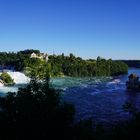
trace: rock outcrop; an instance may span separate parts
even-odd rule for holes
[[[135,90],[139,90],[140,92],[140,84],[139,77],[135,74],[130,74],[128,78],[130,79],[126,82],[127,89]]]

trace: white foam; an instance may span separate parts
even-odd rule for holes
[[[27,77],[27,75],[26,77],[24,73],[18,72],[8,72],[8,73],[14,81],[16,85],[17,84],[25,84],[30,82],[30,78]]]
[[[4,86],[0,81],[0,87],[3,87]]]
[[[18,87],[10,87],[12,86],[8,87],[5,86],[1,87],[0,88],[0,93],[5,93],[3,94],[10,92],[17,92],[18,91]]]
[[[121,82],[121,80],[120,79],[116,79],[112,81],[107,84],[117,84]]]

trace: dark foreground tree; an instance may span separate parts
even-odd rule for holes
[[[60,93],[49,86],[49,77],[43,82],[36,82],[36,80],[32,80],[30,84],[25,88],[20,88],[17,93],[10,93],[5,97],[0,99],[0,108],[1,106],[0,115],[0,140],[7,140],[11,139],[18,140],[49,140],[57,139],[64,140],[115,140],[122,139],[139,140],[140,136],[140,113],[134,111],[135,109],[128,104],[125,105],[125,109],[130,108],[129,112],[134,115],[133,116],[132,120],[128,122],[118,123],[117,126],[110,127],[107,131],[103,129],[100,125],[92,124],[92,120],[85,121],[81,121],[78,123],[74,123],[73,120],[75,110],[73,105],[68,104],[60,102]]]
[[[5,98],[1,98],[0,101],[1,110],[0,115],[0,139],[19,139],[17,140],[26,139],[53,139],[56,137],[63,139],[64,139],[66,133],[71,121],[73,120],[74,110],[74,109],[73,105],[68,104],[64,103],[60,103],[60,99],[59,92],[49,87],[48,81],[44,81],[43,83],[36,82],[36,80],[32,80],[30,84],[25,88],[20,88],[18,92],[16,93],[8,93],[8,94]]]
[[[0,98],[0,108],[1,106],[0,115],[0,140],[7,140],[11,139],[18,140],[36,140],[34,139],[41,140],[51,140],[55,139],[68,140],[94,140],[99,136],[95,136],[96,130],[101,130],[97,128],[93,132],[92,121],[88,120],[89,121],[81,121],[78,123],[74,123],[73,119],[75,111],[74,107],[73,105],[62,102],[62,100],[60,103],[60,92],[51,88],[49,82],[49,78],[45,78],[44,82],[37,82],[36,80],[32,80],[29,85],[25,88],[20,88],[18,92],[16,93],[8,93],[7,97]],[[103,132],[101,131],[97,131],[101,133]]]

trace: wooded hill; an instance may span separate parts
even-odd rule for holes
[[[68,55],[70,56],[65,56],[64,54],[60,55],[50,55],[49,58],[48,62],[46,62],[40,59],[36,58],[31,58],[31,54],[33,53],[40,54],[40,50],[23,50],[25,51],[20,51],[16,53],[12,52],[6,53],[8,52],[0,52],[0,66],[5,67],[9,66],[14,67],[16,71],[23,71],[29,75],[30,76],[37,76],[41,78],[43,78],[46,71],[49,71],[51,77],[66,75],[64,76],[80,77],[84,77],[103,76],[114,76],[124,74],[126,74],[128,70],[128,65],[121,61],[114,61],[110,59],[108,60],[99,57],[95,60],[91,59],[87,60],[85,60],[72,54]]]

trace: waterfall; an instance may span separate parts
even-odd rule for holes
[[[26,84],[30,82],[30,78],[27,77],[27,75],[26,77],[24,73],[18,72],[8,72],[8,73],[14,81],[16,85],[17,84]]]

